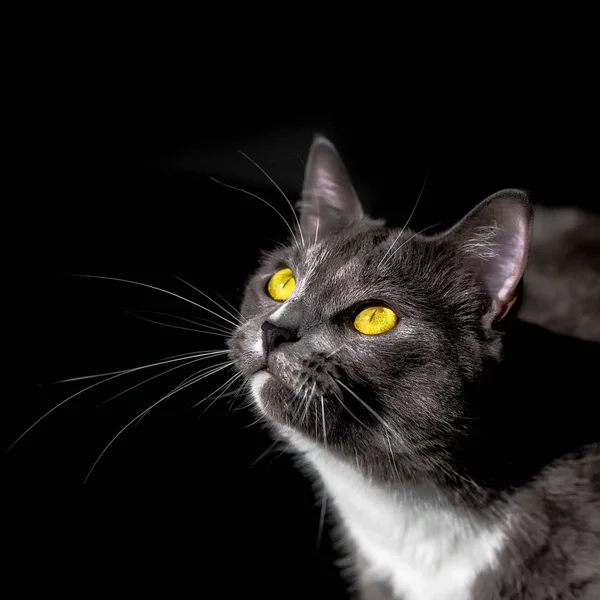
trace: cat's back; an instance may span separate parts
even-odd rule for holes
[[[522,487],[511,499],[511,517],[507,543],[497,558],[497,566],[480,574],[472,589],[472,598],[494,598],[500,600],[544,600],[550,598],[560,600],[597,600],[600,595],[600,443],[594,443],[562,458],[542,471],[530,485]]]

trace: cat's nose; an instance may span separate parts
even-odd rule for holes
[[[295,332],[285,328],[276,325],[267,321],[262,323],[263,339],[263,345],[266,353],[268,354],[285,342],[292,342],[298,340]]]

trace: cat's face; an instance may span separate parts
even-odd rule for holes
[[[324,140],[316,140],[308,162],[302,211],[302,229],[294,243],[270,253],[247,284],[241,311],[246,321],[232,334],[229,344],[233,360],[250,384],[255,405],[271,424],[287,436],[301,436],[351,462],[370,476],[382,479],[415,478],[449,468],[460,444],[469,410],[467,390],[481,375],[487,361],[498,356],[499,337],[490,324],[503,311],[520,277],[526,250],[502,251],[498,219],[506,213],[495,208],[496,223],[483,224],[479,218],[444,235],[427,237],[389,228],[364,216],[341,162],[331,145]],[[502,276],[483,268],[500,256]],[[520,243],[519,234],[510,233],[509,238]],[[520,196],[513,206],[526,207]]]

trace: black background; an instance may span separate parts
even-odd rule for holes
[[[237,151],[244,151],[263,167],[294,201],[298,197],[306,155],[314,132],[325,133],[336,143],[371,214],[402,225],[410,213],[426,178],[426,184],[411,227],[447,226],[488,194],[508,186],[529,189],[534,201],[549,204],[577,204],[597,211],[595,120],[584,91],[571,86],[565,99],[542,93],[533,98],[527,85],[512,85],[502,78],[490,89],[473,86],[458,100],[456,87],[442,85],[428,93],[413,87],[384,89],[359,78],[334,84],[335,97],[306,84],[306,74],[289,90],[242,77],[229,87],[206,73],[135,76],[125,67],[118,75],[56,83],[61,101],[43,104],[46,129],[41,129],[38,159],[28,162],[29,179],[42,183],[43,194],[25,205],[26,243],[35,258],[21,274],[25,376],[4,401],[7,446],[44,413],[95,380],[57,384],[63,379],[141,366],[181,352],[223,348],[223,339],[153,324],[130,315],[158,318],[145,311],[159,311],[193,319],[206,316],[190,304],[152,289],[109,280],[78,277],[80,273],[128,279],[169,290],[213,309],[206,299],[174,277],[182,277],[219,301],[217,294],[235,304],[260,251],[286,238],[285,224],[259,200],[216,184],[209,175],[262,196],[289,218],[286,202],[272,183]],[[37,425],[3,456],[4,511],[12,560],[6,571],[18,572],[22,593],[34,588],[86,597],[91,589],[129,593],[163,592],[171,597],[345,597],[328,529],[317,551],[319,510],[309,481],[295,469],[291,457],[274,447],[256,464],[252,464],[273,445],[270,436],[238,398],[193,406],[230,376],[219,374],[164,401],[114,441],[83,486],[89,468],[118,431],[193,371],[191,367],[177,370],[105,403],[111,396],[161,371],[143,370],[98,386],[69,400]]]

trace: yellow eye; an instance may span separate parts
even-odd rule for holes
[[[372,306],[364,309],[357,315],[354,321],[354,327],[361,333],[369,335],[374,335],[383,333],[389,330],[395,326],[398,320],[397,316],[390,308],[379,306]]]
[[[287,299],[295,288],[295,279],[290,268],[284,268],[275,273],[268,282],[267,289],[270,296],[277,301],[283,301]]]

